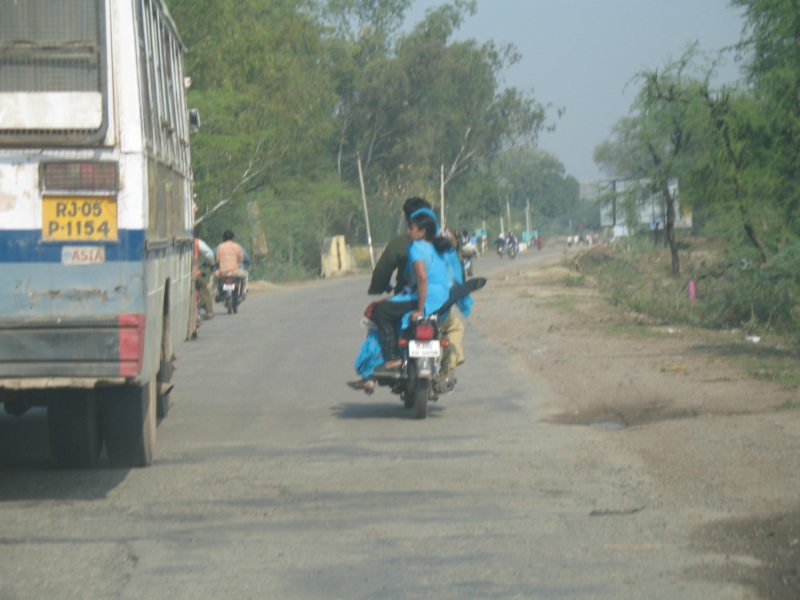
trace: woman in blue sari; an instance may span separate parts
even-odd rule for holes
[[[411,213],[407,234],[409,239],[408,258],[406,269],[406,279],[409,283],[401,293],[375,307],[373,314],[373,319],[377,333],[383,364],[375,369],[385,373],[398,370],[402,363],[397,341],[397,328],[404,329],[419,316],[433,314],[448,301],[450,289],[454,281],[452,265],[448,261],[447,254],[452,252],[452,245],[448,239],[438,236],[438,224],[435,213],[430,209],[424,208]],[[366,365],[370,362],[376,362],[374,350],[367,349],[369,338],[358,359]],[[373,384],[365,379],[359,382],[350,382],[351,387],[363,389]],[[372,373],[373,368],[359,368],[359,373],[367,379]]]

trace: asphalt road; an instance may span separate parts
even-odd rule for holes
[[[45,413],[35,409],[20,419],[0,418],[0,600],[57,598],[186,599],[248,599],[729,598],[749,598],[743,589],[690,575],[700,559],[673,537],[662,516],[642,509],[650,502],[640,492],[646,473],[621,453],[608,451],[608,432],[537,422],[547,414],[548,391],[485,332],[468,326],[466,344],[468,363],[459,371],[457,391],[431,406],[428,420],[416,422],[387,389],[368,396],[345,387],[364,332],[358,321],[368,300],[366,278],[352,278],[304,285],[249,298],[235,317],[222,314],[203,325],[199,339],[180,348],[173,411],[159,426],[155,464],[143,470],[57,471],[47,455]],[[494,258],[477,262],[477,273],[488,273],[511,264]],[[521,254],[516,265],[538,260],[541,254]],[[491,284],[478,294],[491,294]]]

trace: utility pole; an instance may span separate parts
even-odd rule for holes
[[[528,197],[527,201],[526,214],[526,225],[527,229],[525,229],[529,232],[531,231],[530,212],[530,202]]]
[[[505,237],[504,224],[503,218],[504,217],[500,216],[500,228],[501,234],[504,238]]]
[[[372,269],[374,270],[375,266],[375,262],[369,217],[368,212],[365,189],[360,153],[357,154],[359,176],[361,188],[363,205],[365,217],[369,251]]]
[[[512,230],[513,228],[510,209],[510,202],[508,194],[507,197],[507,208],[508,220],[509,230]]]
[[[441,212],[440,225],[443,231],[446,225],[445,218],[445,193],[444,170],[444,166],[442,163],[440,174],[440,188]]]

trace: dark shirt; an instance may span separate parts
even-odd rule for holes
[[[368,294],[373,295],[379,295],[385,293],[390,286],[393,273],[397,270],[396,283],[393,293],[397,294],[406,286],[405,272],[408,256],[408,237],[404,234],[392,239],[387,245],[380,257],[373,272]]]

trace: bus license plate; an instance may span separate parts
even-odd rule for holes
[[[115,198],[45,197],[42,201],[42,240],[47,241],[118,241],[117,203]]]
[[[440,356],[441,352],[440,343],[438,340],[428,341],[413,341],[409,341],[409,356],[412,358],[436,358]]]

